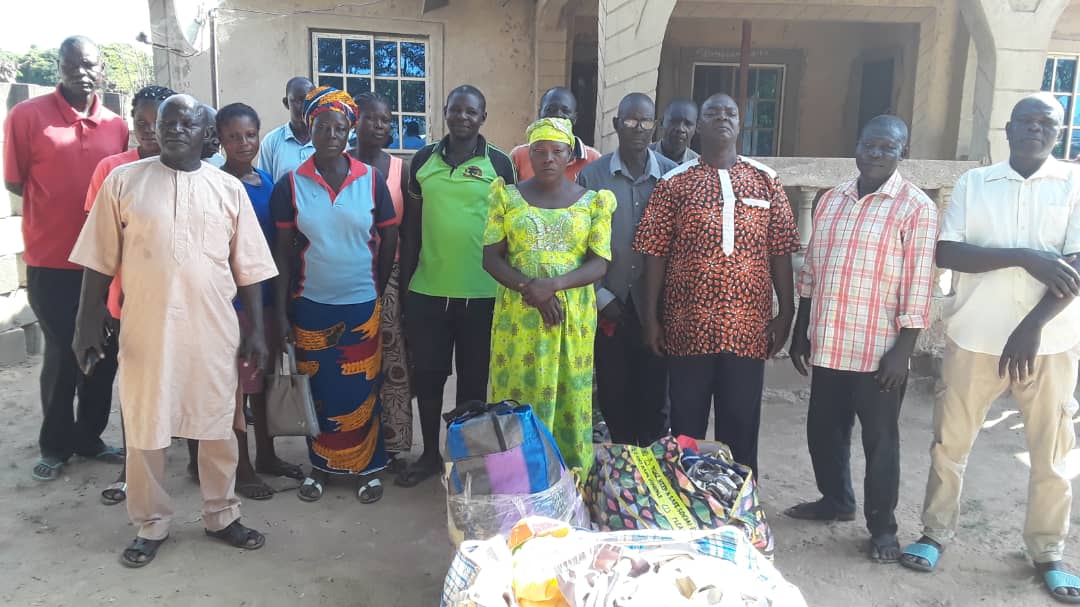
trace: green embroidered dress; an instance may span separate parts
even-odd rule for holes
[[[550,429],[569,468],[578,468],[583,479],[592,465],[592,397],[594,340],[597,320],[594,289],[591,285],[557,292],[566,320],[556,327],[546,327],[538,310],[524,303],[522,294],[499,285],[492,329],[490,375],[492,400],[510,399],[532,405],[535,413]],[[611,218],[617,202],[610,190],[588,191],[569,208],[546,209],[531,206],[515,188],[498,179],[491,185],[489,218],[484,236],[485,246],[507,240],[509,264],[530,278],[545,278],[565,274],[584,264],[588,250],[607,260],[611,259]]]

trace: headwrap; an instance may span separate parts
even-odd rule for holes
[[[552,141],[564,143],[573,148],[576,139],[572,129],[572,123],[568,120],[564,118],[542,118],[532,123],[527,129],[525,134],[530,145],[538,141]]]
[[[304,119],[310,128],[316,116],[328,111],[336,111],[342,113],[347,119],[351,127],[355,126],[358,112],[357,106],[346,92],[327,86],[320,86],[306,95],[304,106]]]

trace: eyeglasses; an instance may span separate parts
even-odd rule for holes
[[[623,119],[622,124],[625,128],[632,129],[640,127],[645,130],[650,130],[654,128],[656,121],[651,119],[640,120],[631,118],[629,119]]]

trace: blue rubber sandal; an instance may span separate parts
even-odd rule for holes
[[[934,571],[940,557],[941,551],[937,548],[931,545],[922,543],[913,543],[906,547],[901,556],[900,563],[903,566],[916,571],[925,572],[930,572]],[[914,560],[914,558],[921,558],[930,564],[928,566]]]
[[[1080,589],[1080,577],[1064,571],[1058,570],[1048,570],[1043,573],[1043,580],[1046,587],[1051,596],[1056,600],[1063,603],[1074,604],[1080,604],[1080,596],[1061,595],[1054,590],[1063,589]]]
[[[32,476],[35,480],[44,482],[56,480],[59,476],[64,465],[63,461],[56,458],[48,457],[42,457],[36,462],[32,472]]]

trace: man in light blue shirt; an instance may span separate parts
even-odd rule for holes
[[[306,95],[315,88],[313,83],[305,77],[294,77],[286,84],[286,96],[281,100],[290,113],[290,122],[272,130],[264,137],[260,149],[258,167],[270,174],[275,182],[290,171],[294,170],[310,157],[314,152],[308,127],[303,117],[303,108]]]

